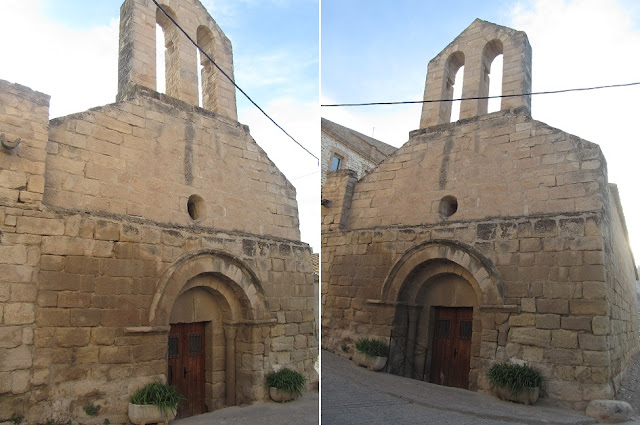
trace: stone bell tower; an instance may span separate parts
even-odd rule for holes
[[[165,40],[166,82],[166,94],[193,105],[198,105],[198,78],[197,49],[166,15],[150,0],[126,0],[121,8],[118,85],[117,101],[125,99],[132,85],[138,85],[157,90],[156,76],[156,23],[162,28]],[[229,77],[234,78],[232,45],[230,41],[198,0],[163,0],[158,3],[220,67]],[[203,101],[203,108],[237,121],[235,87],[204,55],[200,54],[200,62],[203,67],[201,74]]]
[[[441,52],[429,62],[423,100],[453,99],[453,85],[457,71],[463,66],[465,67],[463,81],[462,98],[487,97],[489,90],[489,72],[491,63],[498,55],[503,54],[503,66],[502,95],[530,93],[532,84],[531,71],[532,54],[527,35],[523,32],[477,19]],[[452,102],[423,103],[420,126],[422,128],[450,122]],[[469,118],[487,113],[488,99],[470,99],[461,101],[460,119]],[[505,110],[524,107],[530,115],[531,103],[531,95],[502,98],[500,110]]]

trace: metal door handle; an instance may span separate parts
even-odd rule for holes
[[[185,378],[186,378],[188,371],[187,373],[186,367],[184,367],[183,376]]]

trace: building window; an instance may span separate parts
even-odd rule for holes
[[[329,171],[335,171],[341,169],[343,159],[335,153],[332,157]]]

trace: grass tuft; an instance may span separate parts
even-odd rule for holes
[[[512,395],[516,396],[521,393],[524,388],[531,387],[540,387],[542,384],[542,375],[536,370],[526,365],[522,365],[502,363],[495,363],[489,370],[486,375],[492,386],[497,387],[503,387],[509,389]]]
[[[386,344],[380,340],[367,338],[359,338],[355,343],[355,348],[360,352],[370,357],[388,357],[388,348]]]
[[[277,372],[273,371],[266,375],[266,385],[269,387],[275,387],[298,395],[302,395],[302,391],[304,388],[306,382],[306,378],[299,372],[286,368],[284,368]]]
[[[163,384],[158,382],[153,382],[140,389],[133,394],[130,400],[131,404],[144,405],[156,405],[167,418],[168,416],[168,409],[172,409],[170,410],[176,413],[178,405],[184,398],[177,390],[176,386]]]

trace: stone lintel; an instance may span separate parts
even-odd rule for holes
[[[519,313],[520,309],[520,305],[479,305],[480,312],[487,313]]]
[[[170,326],[144,326],[142,327],[128,327],[124,329],[124,334],[140,334],[161,333],[168,333],[170,330]]]
[[[228,326],[254,326],[258,327],[263,326],[274,326],[277,322],[277,318],[269,318],[271,319],[255,320],[250,320],[228,321],[222,321],[223,325]]]

